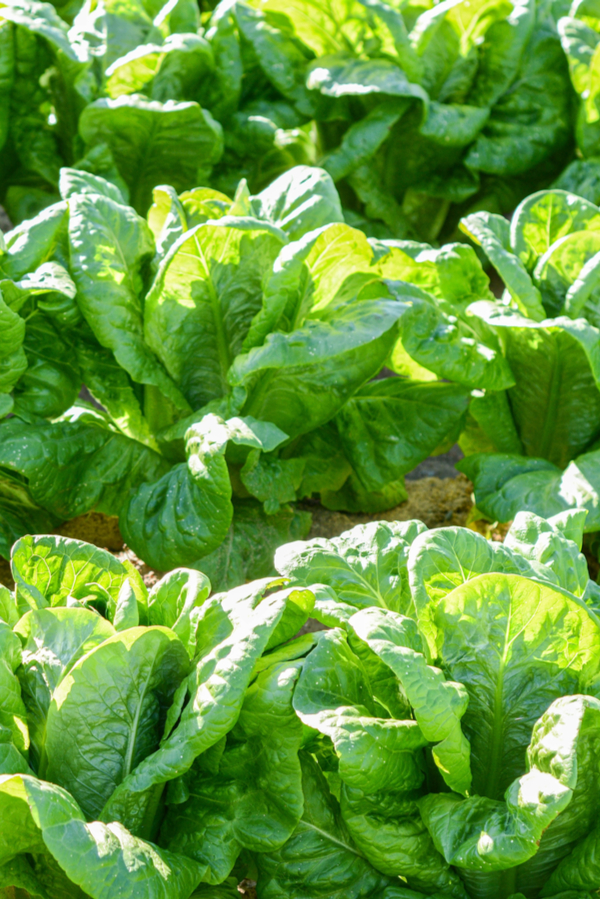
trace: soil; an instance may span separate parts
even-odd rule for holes
[[[427,460],[406,478],[407,500],[393,509],[375,514],[352,514],[328,510],[317,504],[299,504],[312,513],[312,525],[307,539],[335,537],[359,524],[375,521],[406,521],[419,518],[429,529],[450,526],[467,526],[492,540],[503,541],[510,525],[470,519],[473,506],[472,483],[454,468],[454,464],[462,455],[457,447],[447,453]],[[58,529],[56,533],[88,542],[109,550],[120,560],[129,560],[140,572],[147,587],[151,588],[164,574],[147,566],[124,543],[116,518],[93,512],[72,520]],[[583,551],[587,558],[591,577],[597,579],[599,573],[598,548],[586,540]],[[0,583],[12,588],[14,584],[8,562],[0,558]]]
[[[359,515],[330,511],[319,506],[311,507],[314,521],[308,538],[323,537],[327,538],[336,536],[358,524],[374,521],[407,521],[413,519],[419,519],[430,528],[434,528],[452,525],[465,526],[473,504],[472,497],[472,485],[464,475],[458,474],[455,478],[428,477],[406,483],[408,499],[398,506],[388,511],[366,515]]]
[[[472,486],[465,476],[452,469],[452,477],[423,477],[405,482],[409,498],[395,508],[381,513],[366,515],[354,515],[327,510],[318,505],[307,505],[313,517],[312,527],[308,537],[334,537],[360,523],[383,520],[390,521],[405,521],[418,518],[431,528],[453,525],[465,525],[472,507]],[[124,544],[116,518],[93,512],[72,520],[58,529],[56,533],[88,542],[109,550],[122,560],[127,559],[140,571],[146,586],[150,587],[165,574],[149,568]],[[0,558],[0,582],[12,588],[13,582],[8,563]],[[420,465],[436,467],[443,473],[450,467],[446,454]]]

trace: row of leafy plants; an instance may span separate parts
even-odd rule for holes
[[[172,571],[147,592],[136,570],[89,544],[53,536],[25,537],[14,545],[11,561],[16,589],[0,591],[0,886],[14,886],[36,897],[156,898],[235,897],[240,878],[256,879],[258,898],[596,897],[599,879],[600,592],[580,551],[586,511],[572,510],[547,520],[519,513],[502,545],[461,527],[428,531],[420,521],[360,525],[336,539],[290,543],[277,552],[278,578],[265,578],[213,596],[206,576],[186,568]],[[329,627],[325,631],[294,637],[309,615]]]
[[[404,476],[422,460],[459,440],[466,458],[458,465],[474,483],[477,508],[489,520],[510,521],[521,508],[547,517],[570,507],[588,508],[587,531],[600,531],[600,209],[585,199],[561,190],[542,191],[524,200],[510,222],[497,214],[475,213],[461,221],[461,230],[478,244],[505,284],[504,297],[496,300],[474,247],[454,242],[438,249],[411,241],[370,239],[344,222],[338,194],[326,171],[302,166],[291,169],[258,195],[250,195],[244,181],[233,199],[205,187],[177,195],[173,188],[157,188],[147,218],[140,217],[110,182],[77,169],[61,170],[62,199],[8,234],[0,260],[0,390],[0,550],[6,557],[21,534],[51,531],[65,521],[93,510],[118,517],[124,538],[141,559],[162,572],[182,565],[202,568],[219,590],[271,572],[273,548],[308,531],[310,515],[292,504],[315,496],[328,509],[373,513],[405,500]],[[77,399],[84,383],[97,406]]]
[[[549,185],[573,158],[575,145],[586,160],[573,162],[558,183],[599,201],[597,57],[600,29],[594,5],[577,0],[571,5],[541,0],[431,3],[418,0],[401,4],[375,0],[225,0],[201,14],[195,0],[58,0],[53,4],[29,0],[7,0],[0,10],[0,199],[16,224],[59,199],[59,169],[74,166],[112,180],[139,214],[146,214],[156,185],[172,184],[179,193],[204,183],[230,196],[243,176],[256,194],[290,166],[316,163],[328,171],[341,191],[347,221],[381,237],[434,239],[453,233],[459,217],[474,208],[509,213],[526,194]]]

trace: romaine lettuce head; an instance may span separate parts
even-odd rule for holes
[[[0,391],[0,552],[7,557],[13,542],[24,534],[49,530],[92,509],[118,518],[123,537],[140,558],[161,572],[180,566],[203,568],[220,588],[270,573],[275,546],[306,535],[311,517],[289,505],[317,494],[329,508],[373,512],[394,506],[405,498],[404,475],[434,451],[454,442],[463,424],[471,386],[513,383],[499,346],[491,351],[468,326],[452,328],[452,307],[406,281],[422,270],[424,287],[434,292],[451,283],[458,304],[488,295],[487,279],[472,249],[457,247],[421,267],[412,244],[368,240],[363,232],[346,225],[336,187],[326,170],[298,165],[254,196],[242,180],[233,198],[205,186],[179,193],[168,184],[155,188],[147,219],[140,216],[111,181],[73,167],[60,170],[61,200],[9,232],[0,255]],[[400,330],[406,347],[431,368],[407,363],[399,349]],[[404,376],[376,379],[388,363]],[[450,358],[444,367],[435,367],[441,346]],[[77,398],[82,384],[88,389],[87,401]],[[463,261],[467,272],[454,278]]]
[[[368,523],[332,539],[292,542],[277,551],[275,575],[212,596],[210,580],[197,570],[175,568],[149,590],[134,567],[89,544],[52,535],[29,536],[15,543],[11,559],[15,590],[0,587],[0,885],[51,897],[234,897],[240,879],[253,878],[258,898],[329,897],[441,898],[593,896],[597,888],[600,697],[600,589],[590,579],[581,549],[586,511],[573,509],[547,520],[520,512],[502,545],[464,528],[427,529],[420,521]],[[324,631],[298,635],[309,616],[323,623]]]
[[[590,762],[596,784],[595,738],[600,710],[598,695],[600,621],[596,615],[598,588],[590,579],[580,550],[586,512],[575,509],[546,521],[530,513],[519,513],[503,545],[461,527],[427,531],[419,522],[383,522],[360,526],[331,540],[316,539],[279,548],[276,568],[300,586],[316,580],[314,616],[329,627],[305,662],[294,695],[294,706],[303,723],[314,731],[306,747],[340,805],[339,813],[350,837],[371,864],[389,876],[401,876],[424,897],[554,896],[556,890],[592,897],[598,883],[595,791],[585,773]],[[299,881],[290,881],[285,868],[299,844],[299,838],[259,863],[259,886],[300,897]]]
[[[302,775],[298,755],[303,729],[290,704],[299,669],[293,650],[279,648],[303,626],[315,600],[310,590],[284,586],[281,579],[262,579],[229,594],[210,596],[211,582],[200,572],[182,568],[172,571],[148,591],[134,567],[91,545],[53,535],[23,538],[14,546],[11,561],[16,590],[0,589],[0,888],[23,888],[36,897],[188,897],[198,888],[211,896],[230,896],[238,881],[227,881],[241,849],[272,850],[290,838],[302,811]],[[202,862],[194,835],[206,826],[205,810],[191,811],[193,793],[191,770],[200,785],[203,771],[214,773],[215,808],[226,808],[226,817],[208,827],[215,845]],[[180,817],[185,816],[187,839],[176,838]],[[315,642],[301,639],[300,660]],[[271,652],[265,667],[261,655]]]
[[[58,0],[53,4],[36,0],[7,0],[0,8],[0,150],[2,154],[0,201],[17,224],[59,199],[60,168],[65,165],[108,178],[139,213],[147,213],[155,186],[167,183],[183,191],[212,180],[212,186],[230,193],[243,176],[257,192],[296,164],[315,163],[315,151],[308,124],[309,107],[301,99],[306,90],[297,78],[297,89],[288,99],[289,73],[284,73],[279,87],[265,77],[230,0],[202,18],[196,0],[99,0]],[[290,38],[276,49],[297,57],[289,64],[301,74],[306,57]]]
[[[600,431],[600,209],[591,202],[566,191],[556,189],[534,193],[518,206],[510,222],[495,214],[475,213],[462,220],[461,229],[481,247],[505,285],[504,295],[498,301],[481,300],[470,305],[466,314],[483,322],[497,337],[516,383],[504,393],[488,391],[475,397],[471,405],[473,422],[464,444],[470,455],[459,466],[474,482],[478,509],[493,519],[510,521],[520,508],[546,516],[575,505],[589,510],[587,530],[599,529],[600,459],[596,448]]]
[[[234,8],[237,22],[267,79],[300,111],[312,116],[318,125],[320,163],[343,188],[350,215],[370,233],[380,236],[434,240],[444,228],[451,233],[458,218],[453,210],[475,202],[486,208],[510,210],[531,188],[547,186],[568,160],[572,143],[571,107],[572,93],[567,64],[549,6],[534,1],[506,2],[389,3],[384,0],[238,0]]]

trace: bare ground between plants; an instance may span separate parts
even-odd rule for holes
[[[385,512],[369,515],[355,515],[327,510],[317,505],[309,505],[313,520],[309,538],[322,537],[328,538],[336,536],[360,523],[383,520],[390,521],[405,521],[418,518],[431,528],[453,525],[465,526],[472,507],[472,485],[463,474],[455,477],[427,477],[406,481],[408,499],[395,508]],[[86,541],[109,550],[121,559],[128,558],[139,570],[147,586],[152,586],[163,574],[148,567],[125,546],[119,530],[117,519],[99,513],[91,512],[66,523],[56,533]],[[4,560],[0,559],[0,583],[13,587],[9,564]]]

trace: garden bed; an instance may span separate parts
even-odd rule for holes
[[[375,514],[353,514],[331,511],[317,504],[302,504],[303,508],[311,512],[313,519],[309,539],[319,537],[330,538],[336,536],[358,524],[381,520],[393,521],[422,520],[430,529],[452,525],[463,526],[467,523],[473,505],[471,484],[464,475],[457,474],[455,478],[431,476],[406,481],[408,499],[393,509]],[[125,545],[119,530],[117,519],[95,512],[91,512],[66,523],[56,532],[63,535],[85,541],[110,550],[120,558],[128,558],[141,572],[147,586],[153,585],[163,574],[147,566]],[[12,588],[12,579],[8,562],[0,558],[0,582]],[[435,466],[443,471],[444,459],[434,458],[421,465]]]

